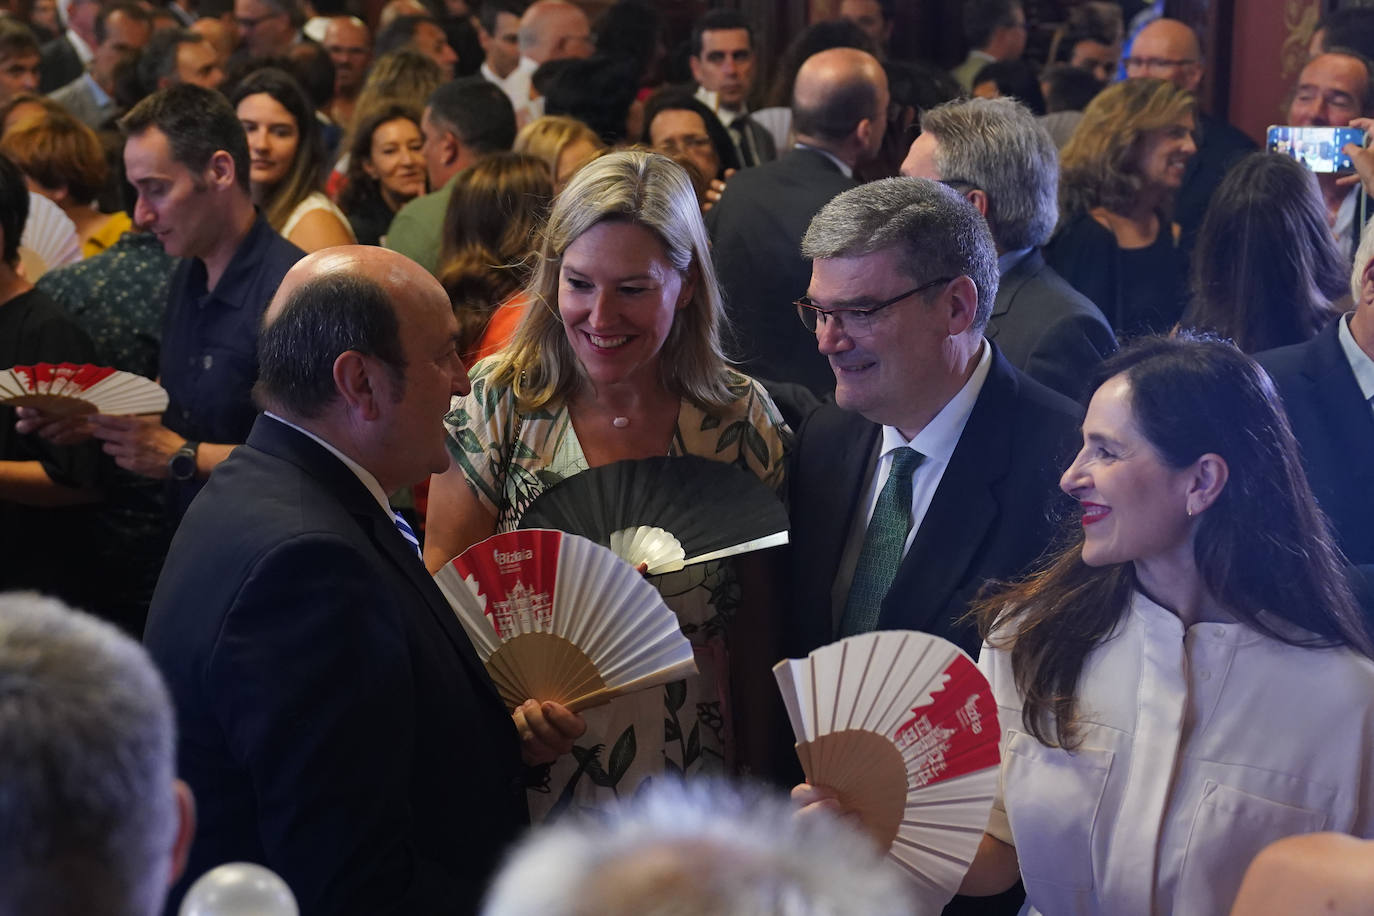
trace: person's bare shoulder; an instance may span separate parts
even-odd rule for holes
[[[1317,913],[1345,916],[1374,916],[1374,843],[1339,833],[1320,833],[1288,837],[1273,843],[1260,852],[1248,868],[1230,916],[1284,916]]]

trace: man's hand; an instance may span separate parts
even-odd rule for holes
[[[514,710],[513,718],[520,737],[524,762],[529,765],[549,763],[571,750],[576,739],[582,736],[586,730],[585,720],[562,705],[554,702],[541,702],[530,699]]]
[[[21,407],[16,409],[16,431],[22,434],[35,434],[55,445],[66,446],[79,444],[88,440],[91,434],[87,416],[75,416],[59,417],[34,408]]]
[[[710,210],[721,199],[726,187],[726,181],[736,173],[736,169],[727,169],[724,174],[724,179],[711,179],[706,190],[701,208],[704,213]]]
[[[185,444],[187,440],[165,428],[156,416],[110,416],[97,414],[89,418],[91,434],[103,441],[103,451],[112,457],[120,467],[149,478],[164,479],[169,475],[168,463],[175,452]]]
[[[1352,186],[1356,184],[1362,184],[1366,194],[1374,195],[1374,149],[1351,143],[1343,146],[1343,152],[1349,156],[1355,168],[1355,173],[1337,178],[1336,183],[1342,186]],[[1349,126],[1364,130],[1367,136],[1374,132],[1374,119],[1356,118],[1349,121]]]

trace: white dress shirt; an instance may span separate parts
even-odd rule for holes
[[[1088,654],[1078,685],[1080,745],[1072,752],[1044,746],[1025,729],[1009,651],[984,645],[979,662],[996,698],[1002,732],[1001,786],[987,832],[1016,847],[1028,899],[1022,914],[1172,914],[1176,916],[1218,916],[1229,912],[1245,870],[1261,848],[1286,835],[1333,830],[1370,838],[1374,825],[1374,662],[1345,649],[1308,649],[1287,645],[1240,623],[1201,622],[1186,628],[1177,616],[1137,592],[1113,635]]]
[[[530,120],[542,114],[543,99],[531,100],[532,76],[539,67],[538,62],[522,55],[516,67],[503,79],[496,76],[484,63],[479,69],[483,77],[497,85],[508,97],[517,116],[517,123],[522,126]],[[538,113],[534,113],[534,101],[538,102]]]
[[[1374,404],[1374,359],[1367,354],[1354,339],[1349,327],[1350,314],[1339,319],[1338,340],[1346,358],[1350,365],[1358,386],[1365,400]]]
[[[925,457],[912,474],[911,527],[903,547],[903,557],[910,550],[978,398],[991,366],[991,346],[983,339],[978,361],[972,374],[960,390],[929,423],[910,441],[895,427],[883,426],[878,459],[865,496],[862,515],[852,520],[849,535],[832,590],[832,609],[838,621],[842,615],[866,532],[880,493],[887,481],[896,450],[903,447],[913,448]]]

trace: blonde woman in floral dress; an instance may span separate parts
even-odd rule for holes
[[[452,467],[433,480],[425,557],[432,570],[484,537],[515,528],[532,500],[553,483],[588,469],[625,459],[693,454],[746,468],[775,490],[781,488],[787,427],[761,385],[729,367],[721,349],[722,306],[699,209],[686,171],[661,155],[622,150],[585,165],[555,202],[529,291],[532,304],[508,349],[474,366],[472,393],[457,400],[447,419]],[[654,579],[695,649],[698,676],[625,697],[584,713],[589,729],[576,748],[548,770],[531,774],[530,811],[535,822],[633,793],[645,780],[665,774],[692,776],[731,769],[734,745],[728,645],[736,614],[748,615],[730,562],[705,564]]]

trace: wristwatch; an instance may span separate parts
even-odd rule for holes
[[[196,475],[197,467],[197,453],[200,442],[187,440],[169,459],[168,464],[169,475],[173,480],[182,481],[192,480]]]

